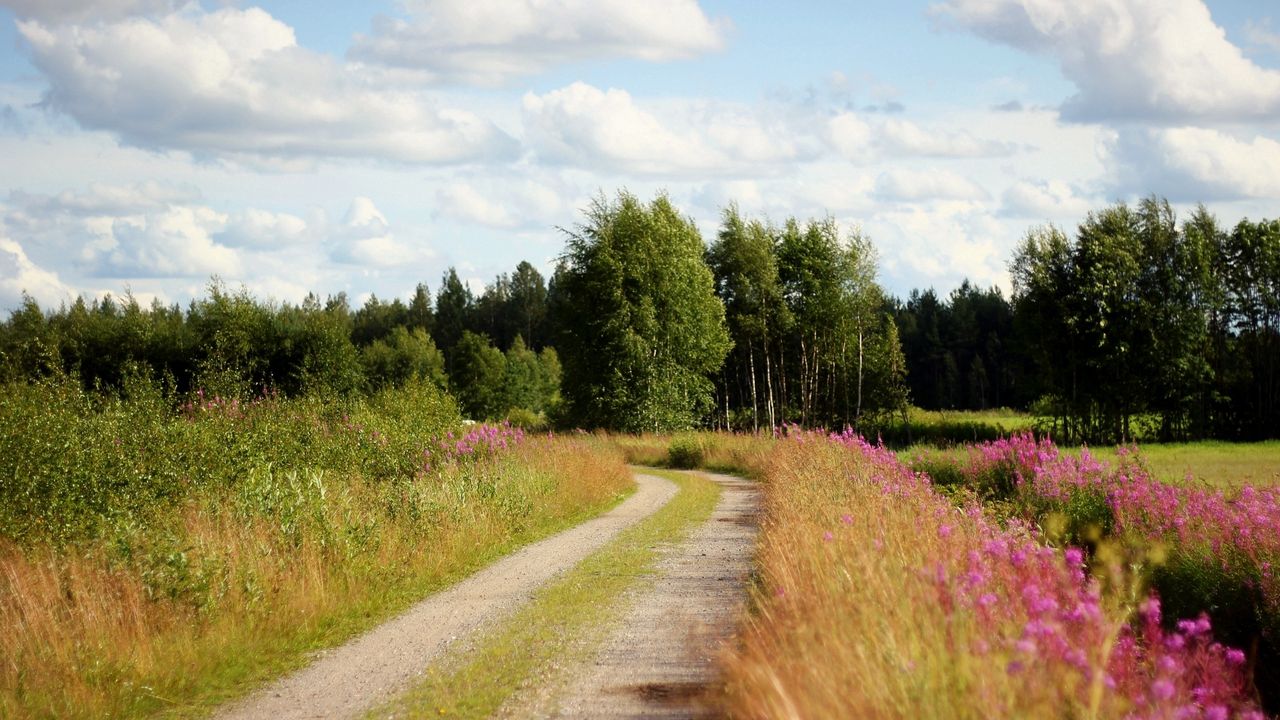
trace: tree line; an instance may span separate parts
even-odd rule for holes
[[[76,377],[87,389],[120,392],[139,378],[164,384],[178,397],[198,390],[230,398],[265,393],[343,397],[426,381],[452,392],[465,412],[477,419],[501,418],[513,412],[527,425],[553,411],[559,400],[560,364],[554,349],[546,344],[547,285],[539,272],[525,261],[510,275],[501,275],[477,298],[450,268],[434,298],[425,284],[419,284],[409,300],[382,301],[375,295],[354,311],[343,292],[323,300],[312,294],[299,304],[263,302],[243,290],[230,290],[217,280],[209,284],[206,295],[183,307],[155,302],[145,307],[131,295],[77,301],[47,313],[29,296],[0,328],[0,376],[8,380],[35,380],[51,376]]]
[[[1132,206],[1122,202],[1088,214],[1071,237],[1055,226],[1033,227],[1018,245],[1010,264],[1013,292],[1007,300],[998,289],[980,290],[966,282],[943,301],[930,289],[893,303],[908,366],[912,402],[927,409],[979,409],[1001,406],[1029,409],[1042,418],[1057,438],[1098,443],[1214,438],[1253,440],[1280,436],[1280,220],[1242,221],[1227,229],[1202,205],[1180,223],[1166,200],[1150,197]]]
[[[342,293],[323,300],[313,294],[299,305],[266,303],[216,283],[187,307],[108,297],[45,311],[29,298],[0,327],[0,371],[11,380],[70,373],[90,388],[118,389],[139,372],[169,383],[178,395],[198,389],[241,394],[268,388],[290,394],[348,395],[425,380],[449,389],[472,418],[543,418],[565,426],[644,431],[701,426],[760,431],[789,423],[872,430],[900,416],[910,403],[927,409],[1011,407],[1035,411],[1062,439],[1112,443],[1134,439],[1273,438],[1280,423],[1280,221],[1243,221],[1226,230],[1203,206],[1180,224],[1167,202],[1151,197],[1131,207],[1123,202],[1088,215],[1071,238],[1054,226],[1031,228],[1011,259],[1012,296],[966,282],[943,299],[932,290],[914,291],[904,300],[888,296],[877,281],[875,247],[858,232],[842,233],[831,218],[768,222],[727,207],[710,242],[662,194],[647,203],[625,191],[596,199],[566,236],[566,247],[549,281],[526,261],[475,293],[450,268],[433,297],[423,283],[408,300],[371,298],[355,310]]]

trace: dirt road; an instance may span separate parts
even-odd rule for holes
[[[574,678],[558,692],[544,692],[529,705],[507,709],[506,717],[619,718],[690,718],[711,715],[706,699],[717,692],[713,661],[718,647],[733,634],[743,612],[757,526],[759,491],[756,485],[731,476],[708,475],[723,486],[721,499],[709,521],[695,530],[685,542],[664,551],[655,582],[629,599],[631,608],[593,661],[569,674]]]
[[[325,653],[314,663],[215,713],[215,718],[279,720],[358,717],[407,688],[454,640],[500,620],[526,602],[548,579],[573,566],[609,541],[621,530],[656,511],[677,493],[676,485],[656,477],[637,474],[638,491],[609,513],[515,552],[447,590],[435,594],[398,617],[347,644]]]

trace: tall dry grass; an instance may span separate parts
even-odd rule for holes
[[[624,455],[628,463],[660,467],[685,467],[740,474],[755,479],[761,479],[765,464],[776,441],[771,435],[761,434],[699,431],[667,435],[651,434],[606,436]]]
[[[567,525],[614,502],[631,483],[619,452],[592,438],[538,438],[474,463],[458,463],[395,485],[366,481],[357,476],[327,478],[319,473],[279,476],[267,471],[237,487],[195,496],[179,510],[165,534],[139,528],[139,542],[122,549],[106,542],[70,548],[4,546],[0,556],[0,717],[122,717],[168,712],[191,714],[305,660],[307,651],[339,641],[521,543]]]
[[[885,451],[850,439],[810,435],[779,442],[764,469],[765,497],[759,558],[760,582],[754,593],[754,611],[737,646],[723,658],[727,713],[742,718],[946,718],[1257,717],[1242,671],[1243,654],[1214,643],[1206,619],[1189,620],[1170,633],[1161,627],[1158,603],[1146,598],[1118,563],[1098,568],[1102,580],[1087,575],[1082,553],[1047,548],[1030,528],[998,526],[975,504],[958,507]]]

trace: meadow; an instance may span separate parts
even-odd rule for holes
[[[857,435],[791,430],[779,437],[707,434],[618,438],[628,457],[733,470],[763,480],[766,496],[753,609],[739,643],[724,655],[725,711],[732,717],[1154,717],[1253,718],[1276,712],[1280,593],[1272,568],[1280,557],[1280,489],[1251,485],[1230,473],[1268,467],[1267,447],[1246,446],[1244,462],[1207,464],[1217,484],[1165,481],[1128,448],[1113,449],[1104,463],[1090,449],[1063,450],[1027,434],[933,451],[896,454]],[[1169,449],[1164,456],[1199,462],[1195,446]],[[1205,458],[1225,449],[1210,445]]]
[[[39,384],[12,384],[0,394],[0,581],[0,717],[116,717],[202,714],[212,705],[305,662],[311,651],[340,642],[512,548],[579,521],[616,503],[632,486],[619,452],[589,436],[533,437],[506,425],[463,425],[454,401],[427,383],[346,400],[265,396],[244,400],[205,396],[172,397],[153,383],[135,380],[120,394],[88,393],[77,382],[53,380]]]
[[[1278,445],[1199,444],[1109,449],[1060,448],[1027,432],[1008,434],[1005,425],[1027,428],[1025,415],[918,414],[920,428],[943,427],[946,447],[916,446],[895,453],[852,432],[833,434],[789,428],[774,434],[529,435],[509,425],[464,424],[452,399],[428,383],[343,399],[265,394],[249,399],[174,395],[144,378],[134,378],[119,393],[93,393],[66,379],[8,385],[0,400],[0,656],[0,715],[7,717],[192,716],[306,661],[310,652],[342,641],[503,553],[609,507],[630,487],[625,463],[731,471],[761,481],[766,494],[751,611],[740,639],[719,660],[726,680],[720,708],[730,716],[1255,718],[1278,709],[1280,626],[1280,486],[1274,482]],[[977,441],[950,440],[951,430],[984,423]]]

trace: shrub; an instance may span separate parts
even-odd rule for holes
[[[680,434],[672,438],[668,448],[668,462],[671,467],[681,469],[694,469],[702,466],[705,460],[705,448],[701,439],[696,434]]]

